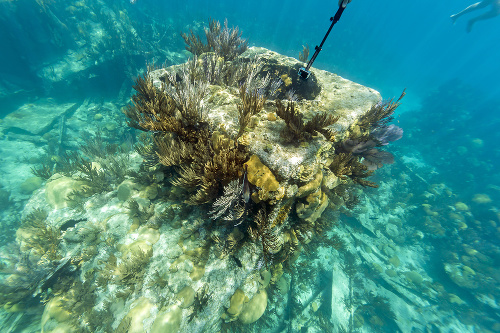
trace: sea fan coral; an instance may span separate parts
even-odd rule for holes
[[[375,129],[371,132],[371,137],[372,137],[376,140],[379,145],[387,145],[391,142],[401,139],[403,135],[403,129],[395,125],[391,124],[392,125],[379,127]]]
[[[368,170],[375,170],[383,166],[383,164],[390,164],[394,163],[394,158],[392,154],[388,152],[375,149],[378,147],[388,145],[390,142],[398,140],[402,137],[403,131],[399,126],[392,125],[375,128],[368,136],[360,136],[353,139],[349,138],[337,144],[337,152],[343,152],[364,158],[363,159],[362,163],[368,167]]]
[[[351,127],[349,137],[335,145],[336,153],[345,153],[362,158],[362,164],[370,171],[376,170],[386,164],[390,164],[394,163],[394,156],[388,152],[376,149],[376,147],[386,146],[391,142],[401,139],[403,135],[403,130],[394,124],[388,125],[386,124],[393,119],[392,115],[399,104],[401,99],[405,95],[404,90],[402,94],[396,102],[392,102],[392,100],[379,102],[375,105],[364,115],[359,120],[355,125]],[[369,186],[373,186],[372,182],[367,183],[363,180],[364,185]],[[366,175],[364,171],[359,174]]]
[[[377,149],[371,149],[363,153],[364,158],[362,162],[366,167],[367,165],[368,170],[375,170],[381,167],[385,164],[394,164],[394,156],[389,152],[385,151],[381,151]]]

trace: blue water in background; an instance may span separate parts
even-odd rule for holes
[[[471,1],[456,1],[452,4],[425,0],[416,2],[387,1],[383,3],[372,1],[355,1],[350,4],[325,44],[323,50],[315,63],[316,67],[334,72],[360,83],[377,89],[386,97],[397,95],[403,87],[407,87],[410,94],[425,94],[448,80],[458,78],[484,93],[484,98],[493,98],[499,94],[500,86],[497,79],[500,75],[499,50],[496,46],[500,25],[500,20],[494,19],[477,23],[471,33],[465,33],[465,24],[467,19],[480,13],[472,13],[459,19],[453,26],[449,16],[468,6]],[[280,2],[261,2],[208,4],[202,1],[200,7],[190,1],[186,5],[200,8],[192,15],[202,21],[207,15],[222,21],[226,16],[230,22],[235,22],[250,38],[250,43],[272,49],[284,54],[296,56],[306,42],[312,48],[320,42],[330,23],[328,18],[335,13],[337,6],[336,1]],[[137,1],[136,6],[151,6],[150,2],[146,3]],[[166,5],[165,16],[171,10]]]
[[[467,7],[470,1],[455,1],[452,5],[425,0],[416,2],[387,1],[382,4],[376,2],[360,0],[349,5],[342,18],[331,34],[315,64],[319,68],[334,71],[353,80],[380,90],[384,96],[397,93],[403,87],[407,87],[410,94],[423,94],[451,79],[458,78],[484,93],[487,99],[498,95],[500,87],[496,81],[500,73],[499,51],[495,46],[500,28],[500,20],[494,19],[477,23],[470,35],[465,32],[465,21],[476,14],[463,17],[453,27],[449,15]],[[226,18],[241,28],[251,44],[270,48],[278,52],[296,56],[304,43],[312,47],[320,42],[329,25],[329,17],[335,13],[337,6],[335,1],[281,2],[223,2],[187,1],[181,5],[157,1],[138,1],[134,4],[124,1],[114,1],[115,5],[129,11],[129,15],[137,20],[156,20],[179,19],[205,22],[208,16],[220,20]],[[46,40],[50,33],[29,2],[19,2],[17,16],[2,20],[2,31],[1,41],[5,48],[1,55],[2,76],[10,75],[32,80],[33,74],[30,68],[25,68],[26,60],[33,63],[46,61],[59,54]],[[6,31],[13,31],[17,40],[8,39]]]
[[[465,33],[466,21],[485,10],[462,16],[453,26],[449,16],[470,5],[473,1],[440,2],[425,0],[411,2],[391,0],[382,2],[363,0],[354,0],[347,7],[341,19],[333,29],[313,67],[329,71],[379,91],[383,98],[397,98],[405,88],[407,93],[398,112],[397,123],[406,130],[404,138],[395,144],[392,151],[398,156],[416,153],[434,169],[434,181],[445,183],[453,189],[457,198],[467,202],[475,193],[487,193],[493,201],[493,206],[475,211],[475,219],[494,219],[491,210],[495,203],[500,201],[500,151],[498,147],[500,119],[500,17],[476,23],[471,33]],[[73,32],[54,28],[54,23],[31,1],[0,2],[0,82],[5,89],[0,96],[0,119],[16,110],[19,106],[42,97],[50,97],[60,101],[89,98],[114,99],[125,84],[133,85],[132,79],[152,61],[163,62],[162,58],[153,59],[146,55],[121,53],[112,61],[96,69],[99,76],[75,78],[68,87],[48,86],[40,75],[40,69],[64,56],[69,49],[78,49],[72,36]],[[152,42],[162,34],[160,30],[154,36],[141,35],[155,21],[158,28],[167,25],[177,32],[193,29],[200,34],[209,17],[223,22],[226,17],[230,25],[238,25],[251,46],[260,46],[296,58],[304,45],[308,44],[312,55],[315,45],[319,44],[330,24],[329,18],[337,11],[337,1],[184,1],[138,0],[134,2],[102,1],[113,9],[127,11],[131,23],[145,41]],[[182,53],[184,42],[178,33],[158,45],[163,49]],[[496,236],[486,233],[477,237],[491,237],[488,241],[494,241]],[[54,15],[68,15],[55,9]],[[178,62],[183,62],[188,58],[185,54]]]
[[[456,1],[452,4],[424,0],[416,2],[386,1],[382,4],[372,1],[357,0],[349,5],[340,21],[332,32],[314,65],[379,90],[385,98],[398,95],[403,88],[408,88],[408,99],[419,99],[449,80],[457,78],[482,94],[478,103],[495,98],[500,92],[498,80],[500,73],[499,52],[497,48],[500,20],[494,19],[477,23],[471,33],[467,34],[464,29],[467,19],[478,14],[473,13],[459,19],[456,25],[452,25],[449,16],[469,5],[470,1]],[[134,4],[124,1],[106,1],[116,7],[122,7],[137,24],[147,24],[151,19],[160,22],[174,19],[179,29],[194,21],[206,22],[208,16],[221,21],[228,18],[230,24],[238,25],[250,41],[250,45],[262,46],[290,56],[297,56],[303,45],[307,44],[312,48],[320,42],[330,23],[329,18],[337,9],[336,1],[280,2],[226,2],[186,1],[181,4],[162,1],[138,1]],[[14,2],[17,8],[16,16],[2,17],[0,41],[4,50],[0,56],[2,79],[15,81],[20,85],[35,88],[37,79],[35,72],[38,65],[61,55],[66,50],[54,48],[50,41],[50,25],[37,12],[36,6],[32,6],[29,1]],[[179,36],[179,44],[171,46],[177,48],[183,44]]]

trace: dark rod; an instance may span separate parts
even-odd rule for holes
[[[346,7],[340,6],[339,7],[339,8],[334,16],[334,17],[329,18],[332,22],[320,45],[315,47],[315,52],[308,63],[305,69],[308,71],[312,65],[319,53],[322,49],[322,47],[326,40],[334,25],[337,23],[341,16],[345,8]]]

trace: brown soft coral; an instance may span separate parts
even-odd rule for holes
[[[246,151],[231,140],[214,133],[209,140],[206,136],[200,137],[196,143],[183,142],[172,139],[168,141],[162,140],[157,140],[159,150],[158,154],[160,162],[167,166],[177,166],[178,175],[172,182],[174,185],[179,186],[193,193],[185,202],[195,205],[210,202],[219,194],[219,187],[222,183],[226,183],[239,177],[243,170],[242,167],[247,157]]]
[[[136,79],[133,87],[137,92],[132,98],[132,104],[127,106],[124,112],[129,119],[129,126],[146,131],[169,131],[176,132],[180,127],[180,123],[174,118],[175,108],[175,104],[173,100],[162,91],[154,86],[153,81],[147,73]]]
[[[212,201],[219,194],[219,186],[237,178],[242,174],[242,167],[247,157],[246,150],[231,140],[211,131],[204,117],[205,109],[202,99],[207,92],[207,83],[190,80],[188,69],[184,68],[178,73],[163,76],[165,83],[158,89],[148,74],[138,78],[134,87],[137,92],[132,99],[133,104],[126,109],[125,114],[130,118],[130,125],[141,130],[153,132],[154,144],[158,161],[163,165],[176,167],[177,174],[172,183],[189,191],[192,195],[185,201],[190,204],[200,204]]]
[[[303,115],[299,112],[295,110],[295,103],[291,100],[286,107],[282,104],[280,100],[276,100],[276,112],[279,117],[285,121],[286,126],[282,132],[282,137],[288,142],[294,142],[296,143],[310,139],[315,134],[320,133],[324,135],[326,139],[330,140],[334,138],[335,132],[327,127],[337,122],[339,118],[327,113],[317,114],[308,122],[304,124],[303,119]]]
[[[368,170],[368,167],[361,163],[359,157],[354,156],[350,153],[340,153],[335,155],[332,162],[330,166],[330,170],[338,177],[344,180],[348,178],[361,185],[367,187],[379,187],[376,183],[369,181],[365,179],[373,174],[373,170]]]

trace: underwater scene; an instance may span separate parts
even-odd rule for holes
[[[500,332],[500,45],[500,1],[388,1],[381,3],[366,0],[256,1],[76,0],[0,0],[0,333],[118,332],[122,333],[219,332],[313,333],[326,332],[400,332],[419,333]]]

